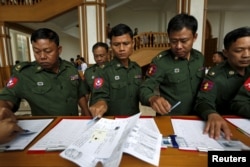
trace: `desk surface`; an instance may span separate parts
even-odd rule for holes
[[[54,167],[65,166],[69,167],[74,166],[78,166],[72,162],[62,158],[59,156],[59,152],[48,152],[39,154],[29,153],[27,152],[28,148],[40,139],[44,135],[54,126],[55,126],[57,122],[63,118],[76,118],[74,117],[57,117],[25,150],[21,151],[13,151],[0,153],[0,165],[5,167],[9,166],[13,166],[17,167],[22,166],[29,167],[27,166],[36,167],[41,167],[52,166]],[[188,151],[183,151],[173,148],[169,148],[165,149],[162,149],[161,152],[160,162],[159,166],[162,167],[166,166],[170,167],[172,166],[177,167],[186,166],[194,167],[207,166],[207,153],[202,152]],[[171,122],[171,117],[167,116],[160,116],[158,117],[154,117],[159,129],[163,136],[167,136],[168,135],[173,134],[173,130]],[[124,154],[121,162],[120,167],[128,167],[126,166],[135,167],[153,167],[153,166],[128,154]],[[232,131],[234,138],[238,139],[246,144],[250,147],[250,138],[238,131],[237,128],[229,124],[230,128]],[[28,117],[28,119],[40,118],[42,117]],[[190,118],[192,116],[186,116],[186,118]],[[79,118],[85,118],[83,117],[76,117]]]

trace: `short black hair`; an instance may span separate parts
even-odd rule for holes
[[[183,29],[184,28],[190,29],[192,32],[194,36],[195,34],[196,33],[198,28],[198,24],[197,20],[194,16],[184,13],[180,13],[182,14],[178,14],[175,16],[169,21],[167,31],[169,35],[171,33],[169,32],[178,31],[179,31]]]
[[[31,42],[35,42],[39,39],[49,39],[51,41],[55,42],[56,45],[59,46],[59,37],[57,33],[50,29],[46,28],[41,28],[36,30],[32,33],[31,38]]]
[[[106,43],[102,42],[98,42],[94,44],[92,48],[92,52],[94,52],[95,49],[99,47],[101,47],[105,48],[106,52],[110,51],[109,50],[109,47]]]
[[[115,26],[111,29],[109,36],[109,39],[112,39],[113,36],[120,36],[125,34],[129,34],[130,37],[133,38],[133,32],[131,28],[127,25],[125,24],[119,24]]]
[[[232,44],[233,43],[239,38],[250,36],[250,27],[242,27],[235,29],[227,33],[225,37],[224,38],[224,47],[227,51],[229,48]]]

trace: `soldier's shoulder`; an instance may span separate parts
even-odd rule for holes
[[[16,73],[23,71],[23,70],[33,66],[35,64],[33,62],[23,61],[25,62],[21,62],[15,65],[13,69],[13,72],[18,72]]]
[[[159,61],[164,58],[169,58],[170,56],[170,51],[169,50],[165,50],[160,52],[154,57],[153,57],[152,61],[155,62]]]
[[[225,68],[223,64],[215,66],[214,66],[210,68],[207,74],[207,76],[211,77],[215,77],[214,78],[219,76],[225,73]]]

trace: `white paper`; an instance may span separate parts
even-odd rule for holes
[[[146,126],[144,125],[150,125],[151,121],[152,120],[144,120],[142,119],[144,118],[140,119],[136,125],[129,134],[127,139],[123,146],[123,152],[130,154],[144,161],[154,165],[157,166],[159,165],[160,154],[161,148],[162,135],[157,131],[154,131]],[[149,124],[145,123],[148,122]]]
[[[81,119],[62,119],[59,123],[44,136],[36,143],[31,147],[30,146],[29,151],[45,151],[51,149],[51,151],[56,150],[63,150],[76,140],[85,132],[88,127],[88,122],[91,120]]]
[[[228,121],[237,127],[245,133],[250,137],[250,119],[238,118],[226,118],[227,122]]]
[[[46,128],[53,119],[36,119],[30,120],[30,119],[28,120],[20,120],[18,121],[18,125],[23,129],[31,131],[36,133],[29,134],[25,135],[18,135],[15,139],[8,143],[0,145],[0,147],[1,149],[7,147],[3,150],[22,150],[31,142],[32,142],[35,137]],[[10,148],[7,148],[8,146]]]
[[[220,150],[224,150],[223,148],[216,140],[209,137],[208,134],[203,134],[204,129],[205,125],[205,122],[200,120],[195,120],[175,119],[171,119],[175,135],[176,135],[183,138],[184,139],[187,146],[188,147],[179,147],[179,149],[196,150],[205,151]]]
[[[81,166],[87,167],[91,167],[96,166],[97,163],[100,162],[102,163],[104,167],[116,167],[120,162],[122,154],[122,144],[126,138],[127,134],[134,126],[140,115],[138,113],[137,115],[124,119],[114,120],[110,119],[102,118],[85,132],[82,136],[63,151],[60,155],[64,158],[68,159]]]

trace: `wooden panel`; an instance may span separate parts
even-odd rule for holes
[[[205,55],[204,53],[205,59],[205,65],[206,67],[210,67],[213,66],[212,58],[212,54],[216,51],[217,51],[217,40],[219,39],[215,38],[209,38],[211,39],[206,39],[205,42]]]

